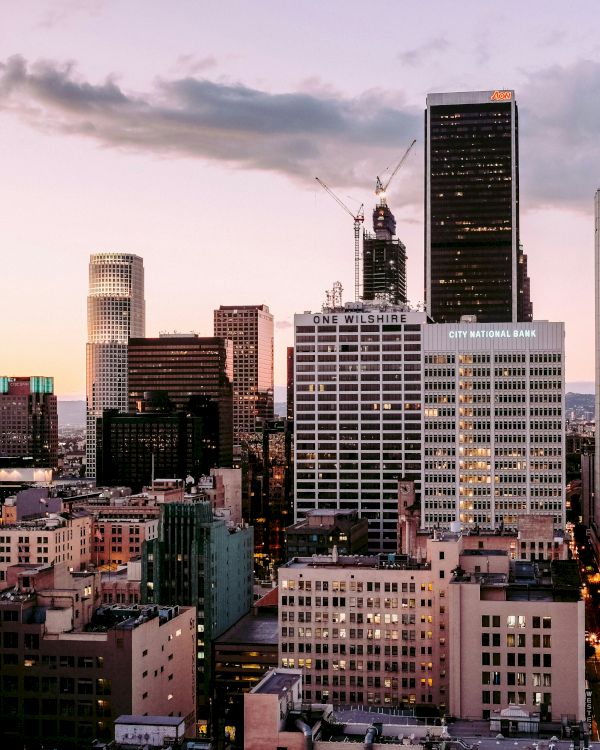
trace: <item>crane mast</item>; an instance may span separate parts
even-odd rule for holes
[[[323,188],[338,204],[342,208],[352,217],[354,224],[354,246],[355,274],[355,301],[359,301],[360,297],[360,229],[361,225],[364,221],[364,204],[361,204],[357,212],[353,213],[349,207],[318,177],[315,177],[316,180]]]

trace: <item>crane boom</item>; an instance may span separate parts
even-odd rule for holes
[[[355,254],[355,300],[359,302],[360,294],[360,226],[364,221],[364,204],[361,204],[355,215],[350,209],[320,178],[315,177],[316,180],[323,188],[338,204],[344,210],[351,216],[354,222]]]
[[[384,186],[379,176],[376,179],[376,188],[375,193],[382,204],[386,204],[386,194],[388,187],[409,154],[416,142],[416,138],[411,143],[404,153],[400,160],[395,167]]]

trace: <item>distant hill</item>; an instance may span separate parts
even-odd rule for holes
[[[58,419],[59,429],[65,427],[84,428],[86,421],[86,401],[64,400],[58,399]]]
[[[595,398],[594,394],[582,393],[567,392],[565,398],[565,405],[567,413],[571,412],[573,409],[577,412],[585,412],[594,415],[595,411]]]

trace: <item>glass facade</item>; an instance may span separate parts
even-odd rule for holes
[[[519,241],[518,116],[514,92],[474,92],[470,94],[435,94],[429,96],[426,117],[426,296],[429,314],[437,323],[456,322],[463,315],[476,315],[479,322],[532,320],[526,265]]]

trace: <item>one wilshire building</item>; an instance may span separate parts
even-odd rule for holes
[[[327,312],[295,315],[294,414],[296,428],[295,457],[296,520],[309,508],[353,508],[369,520],[369,546],[374,550],[396,551],[396,532],[398,517],[398,477],[412,479],[420,487],[422,437],[421,384],[421,344],[426,313],[411,311],[402,306],[382,306],[361,302]]]
[[[514,90],[428,94],[425,129],[426,176],[425,213],[425,287],[427,311],[436,323],[458,322],[462,315],[476,315],[480,322],[531,321],[532,315],[526,257],[521,250],[519,232],[519,185],[518,112]]]

